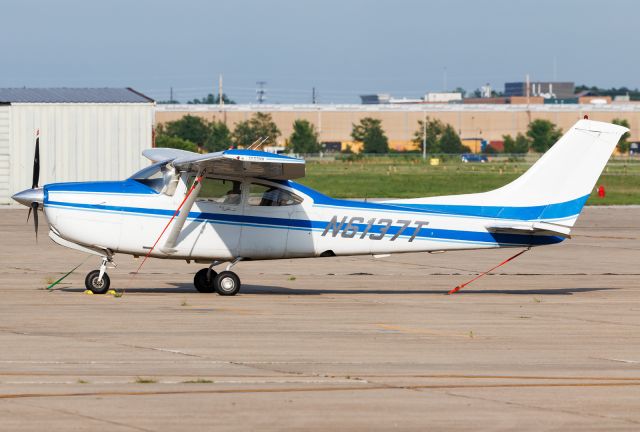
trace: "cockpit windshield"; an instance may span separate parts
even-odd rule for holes
[[[165,162],[159,162],[144,168],[135,173],[129,178],[145,185],[153,189],[158,193],[162,191],[165,181],[165,176],[166,166],[168,162],[164,161]]]

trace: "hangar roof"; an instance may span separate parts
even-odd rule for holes
[[[28,88],[0,88],[0,103],[153,103],[154,100],[130,88]]]

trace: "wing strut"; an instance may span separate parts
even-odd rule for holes
[[[476,280],[489,273],[499,267],[513,260],[524,253],[530,250],[530,246],[529,248],[523,250],[519,252],[513,256],[505,260],[491,269],[479,274],[479,275],[468,281],[456,287],[448,292],[449,295],[453,294],[457,292],[464,287],[470,284]]]
[[[199,171],[193,184],[176,212],[165,229],[165,231],[171,222],[175,218],[176,220],[164,244],[160,249],[163,252],[167,254],[172,254],[176,252],[175,246],[179,235],[184,225],[192,207],[199,194],[202,184],[203,170]],[[184,210],[180,210],[183,206]],[[176,214],[178,215],[176,219]]]
[[[142,267],[157,245],[159,241],[162,237],[175,218],[180,212],[181,209],[190,197],[196,188],[199,190],[201,183],[202,177],[201,173],[198,173],[198,177],[195,179],[194,183],[191,187],[180,205],[176,210],[171,218],[161,233],[158,237],[153,245],[145,256],[143,260],[134,274],[135,275],[139,272]],[[189,206],[190,211],[191,206]],[[188,210],[186,213],[188,214]]]

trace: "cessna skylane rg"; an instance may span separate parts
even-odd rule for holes
[[[13,199],[33,209],[37,232],[37,212],[43,209],[49,226],[49,236],[56,244],[101,257],[100,266],[86,275],[86,288],[96,294],[108,292],[111,280],[105,271],[117,254],[192,261],[209,264],[194,275],[194,286],[200,292],[216,292],[221,295],[235,295],[241,288],[240,278],[230,269],[240,261],[297,258],[522,247],[526,248],[559,243],[568,237],[589,195],[621,136],[628,130],[624,127],[586,119],[579,121],[523,175],[505,186],[489,192],[448,196],[367,202],[334,199],[293,181],[305,175],[305,162],[300,159],[254,150],[233,149],[204,155],[169,148],[152,148],[142,153],[154,163],[122,181],[54,183],[38,188],[39,152],[37,143],[32,188],[14,195]],[[213,267],[228,262],[224,271],[216,272]]]

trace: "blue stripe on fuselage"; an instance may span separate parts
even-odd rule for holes
[[[424,227],[417,233],[416,238],[428,240],[445,240],[479,243],[493,243],[515,245],[541,245],[557,243],[564,239],[556,236],[540,236],[453,230]],[[321,221],[241,215],[236,215],[224,213],[190,212],[189,219],[201,220],[210,223],[220,223],[272,227],[290,229],[324,230],[330,221]],[[143,215],[159,216],[169,218],[174,214],[174,210],[119,206],[111,206],[99,204],[72,203],[56,201],[47,201],[44,206],[81,209],[95,211],[116,212]],[[373,234],[379,233],[387,226],[379,224],[371,227],[368,233]],[[397,226],[390,226],[385,236],[393,236],[403,227]],[[416,227],[408,227],[401,237],[412,236]],[[367,224],[353,224],[358,226],[358,231],[362,232]],[[328,236],[332,235],[330,230]]]
[[[92,193],[130,194],[151,195],[159,193],[155,190],[133,179],[128,179],[121,181],[109,181],[87,182],[79,182],[57,183],[49,184],[44,187],[45,193],[52,192]]]
[[[338,207],[372,209],[392,211],[409,211],[421,213],[438,214],[449,216],[457,216],[478,217],[498,219],[532,220],[543,219],[562,219],[577,216],[584,206],[590,195],[586,195],[566,202],[543,205],[519,207],[495,206],[456,205],[440,204],[394,203],[373,203],[336,199],[322,194],[308,187],[292,181],[283,181],[279,183],[299,191],[311,197],[315,204]]]

